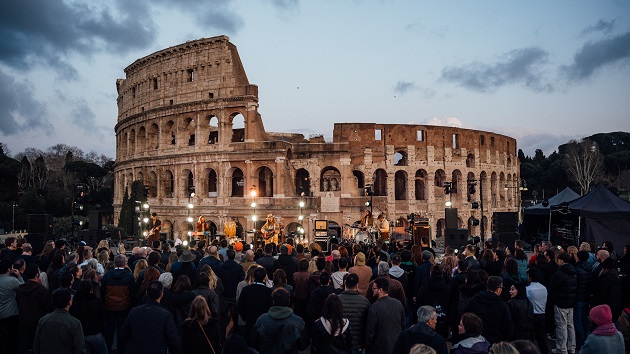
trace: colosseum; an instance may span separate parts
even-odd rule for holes
[[[516,139],[486,131],[437,126],[370,123],[334,123],[332,142],[325,141],[322,135],[306,137],[302,134],[267,132],[259,111],[258,86],[250,84],[235,45],[225,35],[191,41],[159,51],[137,60],[125,69],[126,78],[117,80],[118,119],[116,124],[115,221],[119,215],[125,189],[136,179],[148,187],[150,209],[158,213],[168,237],[185,237],[189,226],[188,215],[203,216],[223,234],[225,222],[237,218],[245,230],[257,229],[267,214],[273,213],[283,225],[285,234],[305,230],[302,241],[313,240],[316,220],[328,220],[327,224],[347,235],[345,228],[361,218],[366,209],[372,209],[375,215],[384,213],[402,233],[412,212],[429,226],[431,237],[439,242],[447,225],[445,216],[450,208],[457,212],[457,227],[467,229],[471,235],[481,235],[480,220],[483,224],[486,238],[492,233],[489,223],[493,212],[518,211],[519,164],[516,155]],[[445,193],[444,184],[452,183],[450,193]],[[473,208],[473,204],[482,204],[482,208]],[[245,232],[242,237],[251,237],[251,233]]]

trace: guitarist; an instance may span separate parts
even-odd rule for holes
[[[153,248],[153,242],[155,241],[159,241],[160,238],[161,220],[157,219],[157,213],[153,212],[151,216],[152,222],[152,229],[148,232],[147,241],[149,246]]]
[[[272,243],[278,244],[278,237],[280,230],[279,224],[277,223],[275,218],[273,214],[268,214],[267,217],[266,222],[261,229],[261,231],[265,240],[265,244]]]

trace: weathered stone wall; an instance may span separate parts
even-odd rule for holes
[[[480,211],[471,209],[470,202],[480,200],[479,185],[474,195],[468,194],[467,179],[483,180],[486,237],[491,233],[489,221],[493,211],[517,211],[519,171],[515,139],[490,132],[439,126],[364,123],[338,123],[334,126],[332,143],[325,143],[321,137],[305,138],[299,134],[266,132],[258,108],[258,87],[249,83],[236,48],[225,36],[192,41],[154,53],[138,60],[125,69],[126,78],[117,80],[119,116],[116,127],[117,161],[115,172],[115,215],[117,219],[125,188],[137,179],[149,186],[151,210],[157,212],[165,225],[164,229],[182,235],[187,228],[188,202],[195,204],[192,216],[204,215],[222,231],[224,222],[236,215],[247,230],[254,227],[252,214],[262,217],[270,212],[276,214],[285,226],[297,223],[300,212],[304,217],[303,226],[312,238],[313,220],[325,219],[345,225],[361,218],[367,199],[364,188],[370,184],[374,190],[373,203],[375,213],[386,212],[390,220],[404,219],[412,212],[429,218],[434,235],[441,235],[444,227],[444,202],[451,200],[459,212],[459,227],[469,228],[472,234],[480,235],[480,227],[468,225],[472,217],[481,218]],[[445,196],[442,184],[453,181],[454,193]],[[250,189],[257,190],[255,211],[251,206]],[[196,195],[189,198],[190,187],[194,187]],[[302,210],[298,207],[301,200],[307,203]]]

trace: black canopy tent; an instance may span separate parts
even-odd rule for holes
[[[543,202],[524,208],[524,219],[523,232],[526,240],[532,243],[537,243],[544,240],[551,240],[550,234],[555,235],[557,230],[562,230],[560,233],[568,235],[573,244],[573,229],[577,235],[577,227],[573,227],[577,224],[577,217],[568,214],[568,210],[561,209],[561,206],[581,196],[568,187]],[[566,244],[566,240],[554,237],[552,241]]]
[[[601,184],[600,184],[591,191],[585,195],[568,203],[568,208],[571,213],[579,216],[582,220],[583,227],[580,232],[582,241],[595,241],[598,245],[605,241],[611,241],[617,250],[621,249],[625,245],[630,243],[630,204],[616,196]]]
[[[565,202],[569,202],[575,200],[581,196],[568,187],[567,187],[559,193],[552,197],[547,199],[548,203],[545,207],[542,202],[529,207],[524,208],[524,215],[549,215],[551,206],[557,206]]]

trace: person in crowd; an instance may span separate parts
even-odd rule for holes
[[[405,311],[401,302],[393,298],[389,297],[389,281],[384,278],[377,278],[374,282],[371,290],[377,300],[371,305],[368,311],[365,336],[366,348],[366,354],[387,353],[391,353],[395,343],[401,331],[405,330]]]
[[[345,258],[341,258],[338,260],[338,264],[339,270],[335,272],[331,275],[332,282],[335,289],[342,289],[343,285],[343,280],[349,273],[347,270],[348,264],[348,260]]]
[[[255,263],[255,255],[254,251],[250,249],[245,252],[243,256],[243,260],[240,264],[246,274],[250,266]]]
[[[0,261],[0,338],[4,338],[0,343],[0,349],[9,353],[18,351],[18,335],[19,321],[18,304],[16,299],[19,286],[25,283],[18,270],[13,267],[13,260],[9,258],[5,258]],[[18,241],[12,241],[10,244],[16,243]]]
[[[195,279],[197,272],[197,268],[194,263],[196,256],[192,252],[188,250],[184,250],[181,256],[179,257],[178,261],[180,265],[176,270],[172,271],[175,284],[179,277],[185,275],[190,279]]]
[[[290,294],[293,294],[293,286],[289,285],[287,282],[287,276],[284,270],[282,269],[278,269],[274,272],[273,277],[273,285],[272,289],[275,290],[276,288],[281,287],[285,288]]]
[[[140,259],[135,262],[133,273],[133,275],[137,285],[138,279],[140,275],[144,270],[148,268],[148,261],[145,259]]]
[[[68,311],[72,305],[72,292],[68,289],[63,288],[55,290],[52,294],[51,299],[55,309],[53,312],[41,318],[38,324],[33,345],[33,354],[80,353],[85,352],[85,345],[84,336],[81,324],[79,320],[70,315]]]
[[[490,344],[483,336],[483,323],[480,317],[473,313],[467,312],[462,315],[458,326],[459,342],[454,344],[451,350],[451,354],[484,354],[489,352]]]
[[[298,262],[296,258],[292,256],[289,250],[290,245],[281,245],[280,248],[280,254],[277,259],[274,263],[274,270],[282,269],[285,273],[287,278],[288,285],[293,286],[293,274],[297,271],[298,267]]]
[[[121,331],[118,353],[163,353],[167,347],[169,352],[176,354],[181,352],[181,344],[179,332],[176,327],[172,314],[159,304],[163,297],[163,286],[161,282],[157,281],[151,281],[147,288],[147,295],[148,299],[147,303],[135,307],[130,311]]]
[[[593,324],[593,329],[586,339],[579,352],[580,354],[613,353],[622,353],[626,350],[623,335],[617,329],[613,323],[613,315],[609,306],[605,304],[593,307],[589,312],[589,316]]]
[[[504,265],[500,276],[503,280],[503,290],[501,294],[502,299],[507,302],[510,298],[509,290],[512,285],[520,280],[517,261],[513,257],[509,257],[504,259]]]
[[[168,297],[159,302],[160,304],[171,312],[178,332],[181,335],[184,322],[190,312],[190,306],[196,295],[192,290],[192,284],[187,275],[182,275],[173,285]],[[148,286],[147,291],[148,293]]]
[[[512,319],[514,326],[513,337],[512,335],[513,340],[519,339],[530,340],[534,340],[533,319],[534,313],[532,304],[527,297],[526,285],[522,282],[516,282],[509,289],[510,300],[508,302]]]
[[[557,258],[557,263],[560,268],[551,278],[549,290],[553,297],[554,305],[554,317],[556,329],[556,347],[550,351],[555,354],[560,353],[575,352],[576,345],[574,324],[573,319],[573,308],[575,307],[577,296],[577,278],[574,266],[570,262],[570,256],[566,253],[560,253]]]
[[[320,353],[350,353],[352,349],[352,335],[351,324],[348,319],[343,317],[342,303],[338,296],[331,294],[327,297],[322,310],[321,317],[316,320],[313,329],[311,337],[312,344],[311,349],[311,353],[315,354]]]
[[[377,267],[377,278],[380,277],[385,278],[390,284],[389,296],[393,298],[398,299],[403,305],[406,309],[406,297],[403,285],[397,280],[392,277],[389,273],[390,268],[388,263],[384,261],[380,261]],[[370,302],[375,301],[373,294],[374,293],[368,292],[367,297]],[[369,287],[373,286],[373,281],[371,281],[368,286]]]
[[[342,305],[343,317],[348,319],[350,322],[352,330],[352,353],[355,354],[362,353],[365,346],[364,336],[368,310],[370,306],[369,302],[365,297],[360,295],[357,288],[359,280],[358,274],[350,274],[346,277],[345,284],[345,289],[339,296]]]
[[[428,283],[430,276],[430,272],[432,265],[431,261],[430,261],[433,256],[434,255],[430,252],[425,249],[422,253],[422,258],[421,262],[417,267],[415,273],[414,285],[414,289],[413,293],[417,294],[420,288],[421,288]]]
[[[437,264],[433,266],[432,265],[430,277],[428,283],[419,290],[416,299],[416,305],[419,307],[428,305],[433,307],[437,314],[437,322],[433,325],[432,329],[444,338],[448,338],[449,329],[450,311],[449,305],[451,294],[451,288],[446,282],[441,266],[442,265]]]
[[[33,343],[38,321],[52,309],[52,306],[48,289],[41,284],[39,268],[37,264],[29,264],[26,269],[25,276],[28,280],[23,284],[19,285],[16,298],[19,312],[19,352],[25,354],[32,350]]]
[[[269,311],[273,304],[271,296],[273,289],[266,287],[267,273],[265,267],[257,267],[254,271],[254,282],[250,285],[244,287],[240,294],[238,301],[238,311],[245,323],[245,329],[244,336],[246,340],[251,340],[251,330],[259,317]]]
[[[221,343],[222,339],[220,326],[217,318],[213,317],[204,296],[199,295],[192,301],[190,313],[183,325],[184,327],[182,339],[182,345],[183,353],[221,353],[222,348]]]
[[[134,296],[134,304],[140,304],[145,302],[146,290],[148,285],[151,281],[158,280],[160,276],[160,273],[158,269],[153,267],[154,268],[147,268],[145,272],[143,272],[142,277],[137,279],[142,279],[142,281],[137,288],[138,289]]]
[[[436,325],[438,321],[438,316],[435,307],[425,305],[420,307],[417,312],[418,323],[408,329],[402,331],[398,337],[393,347],[392,354],[403,354],[408,353],[415,344],[424,344],[429,346],[435,350],[439,354],[447,354],[448,352],[445,338],[435,331]]]
[[[319,278],[320,283],[319,287],[312,291],[309,297],[309,301],[307,311],[309,316],[308,318],[314,321],[320,317],[326,300],[329,294],[336,294],[340,293],[340,289],[335,289],[330,283],[330,273],[323,271]]]
[[[101,298],[103,299],[106,310],[106,323],[107,327],[106,340],[111,351],[115,332],[120,334],[132,304],[132,287],[134,283],[134,278],[132,272],[127,266],[127,258],[124,254],[120,254],[114,257],[115,268],[107,272],[102,279],[101,288]]]
[[[49,290],[52,292],[58,288],[59,288],[60,284],[59,280],[60,276],[60,270],[64,267],[65,263],[64,251],[62,250],[60,251],[54,251],[55,253],[52,258],[51,262],[47,269],[47,275],[49,286]]]
[[[295,315],[290,307],[290,295],[285,289],[279,288],[272,292],[271,296],[273,305],[268,311],[257,319],[252,329],[251,346],[256,349],[261,353],[278,353],[297,354],[298,352],[307,348],[309,343],[304,321],[300,317]]]
[[[88,352],[104,353],[108,353],[107,344],[103,333],[105,332],[106,315],[105,308],[101,299],[96,296],[95,289],[91,280],[82,280],[80,284],[77,292],[73,299],[73,303],[68,312],[74,317],[80,320],[84,336],[85,345]]]
[[[624,339],[626,351],[626,353],[630,353],[630,307],[623,308],[623,310],[618,320],[619,324],[619,327]]]
[[[206,301],[206,306],[208,306],[211,312],[213,318],[219,319],[221,315],[221,308],[222,306],[220,297],[214,289],[210,287],[210,277],[208,273],[204,272],[200,272],[200,273],[196,275],[195,282],[195,287],[192,292],[197,296],[202,296]]]
[[[238,315],[236,309],[237,304],[236,299],[236,290],[239,282],[245,278],[245,274],[242,267],[235,260],[235,254],[234,250],[227,249],[226,254],[227,258],[219,270],[218,275],[221,280],[224,287],[223,302],[224,302],[223,306],[229,313],[230,319],[236,323],[238,322]]]
[[[295,314],[302,318],[306,318],[307,312],[308,302],[308,298],[310,294],[309,289],[309,282],[310,274],[308,271],[309,261],[305,258],[298,260],[298,271],[293,274],[294,294],[294,308]]]
[[[212,267],[215,274],[218,274],[219,270],[223,264],[219,257],[218,250],[216,246],[213,245],[206,248],[206,256],[199,261],[199,268],[206,264]]]
[[[600,274],[595,274],[595,287],[593,301],[593,305],[607,304],[610,308],[615,318],[617,318],[621,314],[622,306],[622,283],[617,269],[615,265],[615,261],[610,257],[602,261]]]
[[[491,343],[496,343],[501,341],[510,340],[513,334],[513,323],[508,305],[501,299],[501,295],[503,287],[503,281],[501,277],[492,276],[487,279],[486,291],[482,291],[471,298],[465,312],[472,312],[478,315],[483,321],[483,336]]]
[[[372,269],[365,264],[366,260],[365,254],[362,251],[356,254],[354,261],[354,266],[348,270],[350,274],[357,274],[359,278],[358,290],[361,295],[366,296],[369,290],[368,289],[371,277],[372,277]]]
[[[574,264],[577,280],[577,293],[576,302],[573,315],[576,339],[576,349],[579,350],[583,343],[589,331],[590,324],[588,318],[588,312],[592,299],[593,291],[593,279],[592,266],[588,263],[589,257],[589,251],[581,250],[576,253],[577,262]]]
[[[275,269],[275,264],[276,260],[273,256],[274,243],[267,243],[264,248],[264,255],[255,262],[262,266],[267,270],[268,278],[273,278],[273,273]]]
[[[527,298],[532,303],[533,309],[533,320],[534,336],[541,353],[546,354],[548,350],[545,326],[545,316],[548,293],[547,289],[540,283],[544,277],[543,273],[536,267],[528,268],[528,278],[529,284],[526,288]]]
[[[512,344],[508,342],[499,342],[492,345],[489,351],[490,354],[520,354]]]

